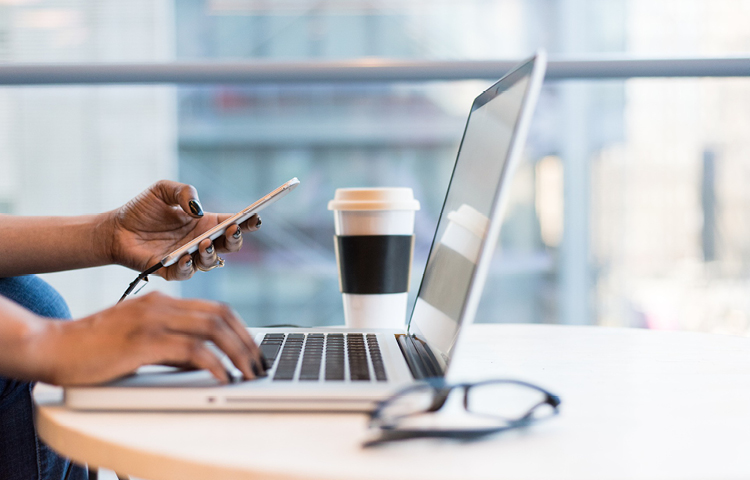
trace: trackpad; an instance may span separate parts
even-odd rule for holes
[[[127,387],[210,387],[220,386],[221,384],[211,373],[206,370],[195,370],[187,371],[173,367],[149,365],[139,368],[136,374],[131,375],[106,384],[106,386]]]

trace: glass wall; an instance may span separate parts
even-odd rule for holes
[[[241,208],[240,192],[267,190],[296,174],[304,183],[295,195],[267,212],[263,227],[240,258],[219,275],[199,277],[182,288],[185,295],[208,295],[231,302],[251,324],[333,324],[342,322],[332,239],[332,216],[325,208],[336,187],[385,185],[413,187],[424,208],[418,214],[413,293],[418,285],[470,103],[492,81],[471,81],[440,84],[367,84],[184,88],[178,92],[180,179],[194,184],[215,202],[229,210]],[[607,17],[607,23],[592,22],[584,38],[575,37],[576,8],[564,2],[479,1],[397,2],[215,2],[198,0],[176,4],[176,53],[179,60],[298,60],[379,57],[410,59],[468,59],[522,58],[541,45],[553,53],[565,51],[569,35],[582,46],[577,52],[624,50],[625,2],[615,1],[603,10],[598,2],[583,3],[577,11],[593,18]],[[591,284],[577,285],[572,295],[559,290],[559,245],[562,232],[563,177],[560,166],[561,150],[576,150],[580,143],[614,141],[622,138],[623,84],[591,84],[578,93],[558,83],[546,87],[525,162],[514,183],[513,204],[509,211],[479,317],[480,321],[531,322],[559,322],[561,296],[585,296]],[[566,104],[592,94],[598,97],[597,119],[582,119],[597,130],[566,132],[556,126],[567,116]],[[585,316],[574,321],[581,323],[594,321],[583,300],[572,302]],[[536,203],[556,226],[545,223],[548,246],[544,241]],[[537,200],[538,180],[550,183]],[[293,228],[275,223],[293,221]],[[579,269],[585,269],[586,248]]]
[[[178,175],[176,105],[174,86],[81,86],[58,87],[0,87],[0,212],[21,215],[70,215],[105,211],[121,205],[159,178],[173,178]],[[170,2],[143,0],[124,2],[71,0],[65,1],[14,2],[0,1],[0,61],[5,64],[29,63],[171,61],[174,57],[173,7]],[[83,316],[113,304],[133,279],[133,273],[119,267],[100,268],[46,275],[46,279],[62,292],[75,316]],[[156,281],[160,289],[179,295],[179,286]],[[55,235],[54,231],[39,234]]]
[[[303,181],[299,189],[264,213],[262,229],[248,238],[243,252],[227,257],[227,267],[180,284],[182,295],[217,299],[231,303],[250,325],[342,323],[342,314],[333,253],[333,221],[325,206],[338,186],[411,186],[423,205],[417,220],[417,244],[412,291],[416,291],[470,103],[491,81],[469,80],[461,82],[129,87],[0,88],[0,168],[0,209],[19,214],[42,213],[48,190],[70,199],[65,214],[112,208],[163,175],[196,185],[206,209],[235,211],[294,175]],[[728,79],[635,79],[623,81],[548,81],[538,107],[523,165],[514,179],[512,198],[478,317],[483,322],[567,323],[749,333],[750,222],[745,219],[750,200],[743,183],[750,172],[750,78]],[[732,55],[750,53],[749,0],[605,0],[339,1],[181,0],[174,2],[48,2],[0,4],[0,59],[7,62],[128,61],[328,60],[373,57],[409,59],[519,59],[544,46],[553,58],[596,58],[609,55],[648,57]],[[64,282],[52,275],[79,315],[114,302],[132,275],[117,268],[115,273],[78,272]],[[103,185],[95,190],[82,187],[93,174]],[[52,187],[61,175],[78,188]],[[80,116],[82,127],[72,130],[66,121]],[[34,139],[49,138],[41,152]]]

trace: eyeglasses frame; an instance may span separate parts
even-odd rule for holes
[[[370,428],[376,427],[381,430],[381,437],[367,442],[362,446],[368,447],[387,442],[415,438],[450,438],[466,440],[477,439],[494,433],[526,426],[535,420],[532,416],[533,412],[542,405],[550,405],[553,410],[552,416],[559,414],[560,397],[536,385],[524,381],[512,379],[495,379],[476,382],[465,382],[454,384],[448,384],[443,377],[427,378],[421,383],[405,388],[392,396],[378,403],[377,407],[370,413]],[[518,418],[512,419],[489,415],[494,418],[501,418],[506,421],[507,425],[474,429],[404,429],[397,426],[398,421],[413,416],[439,411],[446,403],[450,393],[459,388],[463,388],[463,406],[466,411],[475,415],[483,415],[469,410],[468,401],[470,389],[485,385],[502,383],[512,384],[530,388],[541,392],[544,396],[543,400],[530,408],[525,414]],[[395,422],[387,424],[378,422],[383,411],[390,403],[414,391],[427,387],[432,388],[433,398],[431,405],[425,410],[411,413],[394,418]]]

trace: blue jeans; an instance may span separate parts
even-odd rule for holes
[[[33,402],[31,394],[33,383],[26,382],[0,377],[0,480],[82,480],[87,478],[86,469],[58,455],[42,442],[35,431]],[[70,319],[70,312],[66,303],[56,290],[35,275],[9,278],[0,278],[0,294],[41,316],[63,319]]]

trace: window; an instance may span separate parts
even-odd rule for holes
[[[0,87],[0,210],[20,214],[72,214],[113,208],[161,177],[176,177],[198,187],[205,209],[235,211],[292,176],[300,177],[303,186],[264,214],[263,229],[247,239],[243,251],[228,258],[227,267],[179,285],[161,285],[186,295],[229,301],[251,325],[289,324],[312,325],[342,323],[332,240],[333,221],[325,206],[337,186],[412,186],[423,207],[418,216],[414,281],[420,276],[471,99],[491,81],[469,79],[457,82],[130,86]],[[515,177],[512,199],[477,321],[576,323],[748,334],[750,262],[750,223],[745,218],[750,202],[744,187],[750,166],[750,80],[746,78],[625,79],[548,81],[536,113],[524,164]],[[750,2],[741,0],[687,0],[675,1],[617,0],[329,1],[188,0],[179,2],[73,3],[38,2],[0,5],[0,58],[5,62],[315,61],[375,57],[439,60],[521,59],[538,46],[546,47],[552,58],[728,56],[750,51]],[[113,303],[133,274],[110,267],[48,276],[66,295],[77,316]]]

